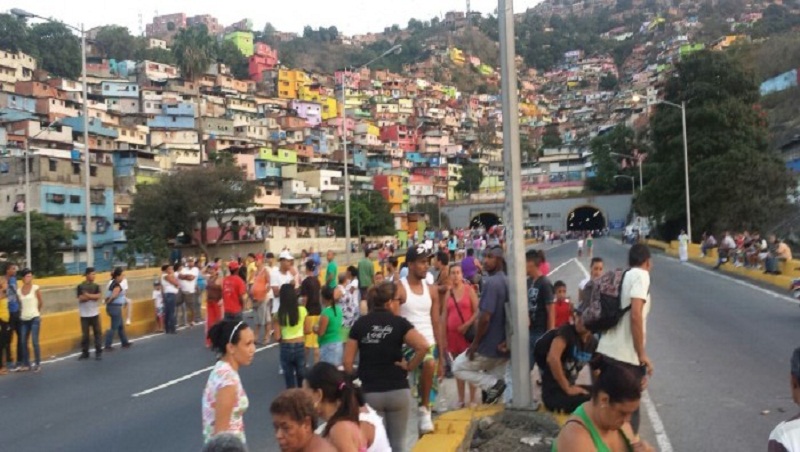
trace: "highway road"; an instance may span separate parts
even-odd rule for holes
[[[761,287],[743,283],[690,264],[685,266],[668,257],[656,256],[652,273],[653,308],[648,325],[648,349],[656,370],[650,385],[642,429],[644,438],[662,446],[661,451],[744,451],[765,450],[766,438],[774,425],[798,410],[791,401],[788,385],[788,362],[792,349],[800,345],[800,306]],[[139,339],[131,349],[106,354],[103,361],[78,362],[74,355],[46,363],[40,374],[12,374],[0,378],[0,449],[18,452],[64,451],[198,451],[202,444],[200,412],[200,397],[215,356],[203,347],[201,326],[168,337],[159,335]],[[249,448],[254,451],[277,451],[268,410],[270,401],[284,388],[283,379],[278,374],[278,349],[273,347],[260,348],[252,366],[241,370],[242,380],[251,402],[245,418]],[[554,280],[565,279],[572,295],[588,264],[588,259],[575,260],[575,243],[570,243],[547,250]],[[627,248],[612,240],[597,240],[595,254],[606,258],[608,268],[625,265]]]

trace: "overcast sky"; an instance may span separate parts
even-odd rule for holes
[[[113,24],[127,26],[133,34],[139,34],[139,17],[141,13],[143,25],[149,23],[156,12],[160,15],[183,12],[188,15],[209,14],[217,17],[224,26],[246,18],[252,19],[255,30],[260,30],[268,20],[280,31],[301,32],[305,24],[314,27],[335,25],[342,33],[353,34],[381,31],[386,27],[396,23],[404,27],[410,18],[427,20],[451,10],[466,10],[466,0],[269,0],[251,1],[245,0],[231,1],[209,0],[134,0],[120,1],[98,0],[75,0],[70,2],[54,0],[8,0],[0,10],[17,6],[37,15],[55,18],[73,25],[85,24],[87,29],[102,25]],[[497,7],[497,0],[471,0],[471,10],[492,14]],[[542,0],[515,0],[514,5],[515,12],[522,12]]]

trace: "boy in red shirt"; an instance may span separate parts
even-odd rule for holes
[[[558,328],[564,325],[569,324],[572,312],[570,301],[567,297],[567,288],[566,283],[560,280],[554,283],[555,299],[554,305],[555,311],[555,328]]]
[[[242,311],[246,296],[246,287],[243,279],[238,276],[237,272],[240,266],[237,261],[232,261],[227,264],[231,274],[223,279],[222,285],[222,289],[224,316],[224,320],[237,321],[242,321]]]

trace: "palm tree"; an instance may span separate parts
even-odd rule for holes
[[[198,25],[181,30],[175,38],[173,45],[173,52],[180,68],[184,79],[193,80],[204,73],[215,59],[215,41],[213,37],[209,35],[206,25]]]

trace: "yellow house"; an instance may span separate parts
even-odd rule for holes
[[[278,94],[279,98],[288,99],[299,99],[301,88],[307,86],[310,80],[306,73],[301,70],[280,69],[278,76]]]
[[[745,35],[727,35],[716,42],[712,45],[712,49],[719,51],[726,49],[737,41],[741,39],[746,39]]]
[[[457,65],[460,66],[464,65],[466,61],[463,51],[454,47],[449,49],[449,56],[452,62]]]
[[[321,102],[322,108],[322,121],[338,117],[338,104],[337,100],[333,97],[328,97],[324,98]]]
[[[322,96],[318,87],[318,84],[315,88],[310,85],[300,85],[298,92],[299,99],[305,101],[321,103]]]
[[[224,39],[234,42],[243,55],[248,58],[254,54],[254,38],[252,32],[242,31],[234,31],[225,35]]]

